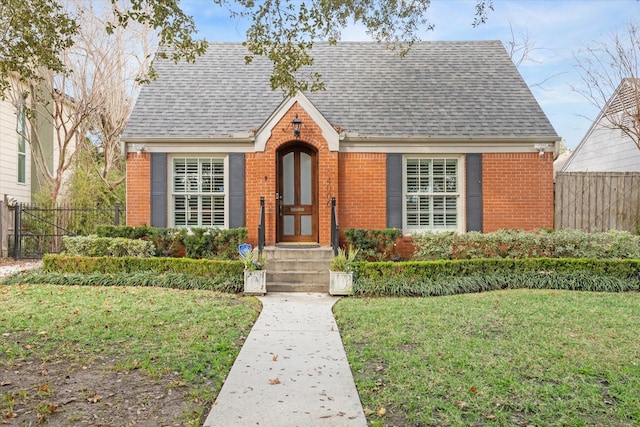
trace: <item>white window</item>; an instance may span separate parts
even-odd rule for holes
[[[462,218],[461,209],[462,184],[461,179],[461,160],[457,157],[432,158],[407,156],[404,160],[404,207],[404,229],[410,231],[461,231]]]
[[[171,160],[172,192],[170,203],[172,213],[173,227],[215,227],[226,228],[227,224],[226,158],[192,158],[176,157]]]
[[[24,136],[27,130],[26,121],[26,117],[24,107],[21,105],[18,112],[17,122],[18,144],[18,174],[17,181],[22,184],[26,183],[26,140]]]

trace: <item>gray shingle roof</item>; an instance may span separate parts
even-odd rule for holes
[[[335,46],[316,44],[311,52],[315,59],[313,70],[322,73],[326,91],[305,94],[331,124],[366,137],[452,137],[475,138],[507,137],[511,138],[556,137],[555,131],[498,40],[476,42],[423,42],[415,44],[405,57],[374,42],[342,42]],[[155,65],[159,78],[142,89],[124,134],[124,138],[192,138],[223,137],[259,128],[283,101],[282,91],[271,91],[269,84],[271,64],[263,58],[257,58],[249,65],[245,65],[246,49],[239,43],[211,43],[207,52],[194,63],[174,63],[168,60],[157,60]]]

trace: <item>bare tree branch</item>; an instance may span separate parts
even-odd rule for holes
[[[593,105],[601,111],[601,125],[610,129],[619,130],[633,141],[640,150],[640,84],[640,27],[634,23],[629,23],[624,30],[617,33],[613,33],[605,40],[583,50],[576,55],[576,68],[581,72],[583,87],[573,87],[573,90],[581,94]]]

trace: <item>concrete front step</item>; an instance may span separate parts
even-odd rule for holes
[[[310,283],[329,284],[329,274],[328,270],[312,271],[280,271],[268,269],[267,272],[267,281],[297,283]]]
[[[329,285],[309,284],[293,283],[275,282],[271,282],[267,281],[267,292],[302,292],[325,293],[329,293]]]
[[[268,260],[267,265],[268,269],[274,271],[313,271],[317,272],[322,271],[327,271],[330,261],[329,261],[298,259],[292,259],[288,260]]]
[[[329,291],[329,266],[334,253],[330,247],[304,248],[295,248],[267,247],[263,250],[267,260],[267,292],[319,292],[323,293]]]
[[[283,248],[270,246],[264,248],[264,253],[268,261],[289,260],[314,260],[330,262],[333,257],[333,250],[329,247],[322,247],[306,249],[306,248],[301,249],[295,248]]]

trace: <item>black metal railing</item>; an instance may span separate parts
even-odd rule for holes
[[[265,198],[261,196],[260,201],[260,211],[259,215],[258,234],[258,248],[261,253],[264,248],[265,242]]]
[[[336,198],[332,196],[331,203],[331,243],[334,255],[337,255],[339,246],[339,228],[337,215],[336,202]]]
[[[58,253],[63,250],[62,237],[67,236],[95,234],[97,226],[104,225],[119,225],[122,208],[116,203],[114,207],[79,208],[66,206],[48,207],[41,207],[36,205],[22,204],[16,205],[14,209],[14,233],[9,235],[9,253],[16,259],[39,259],[46,253]]]

